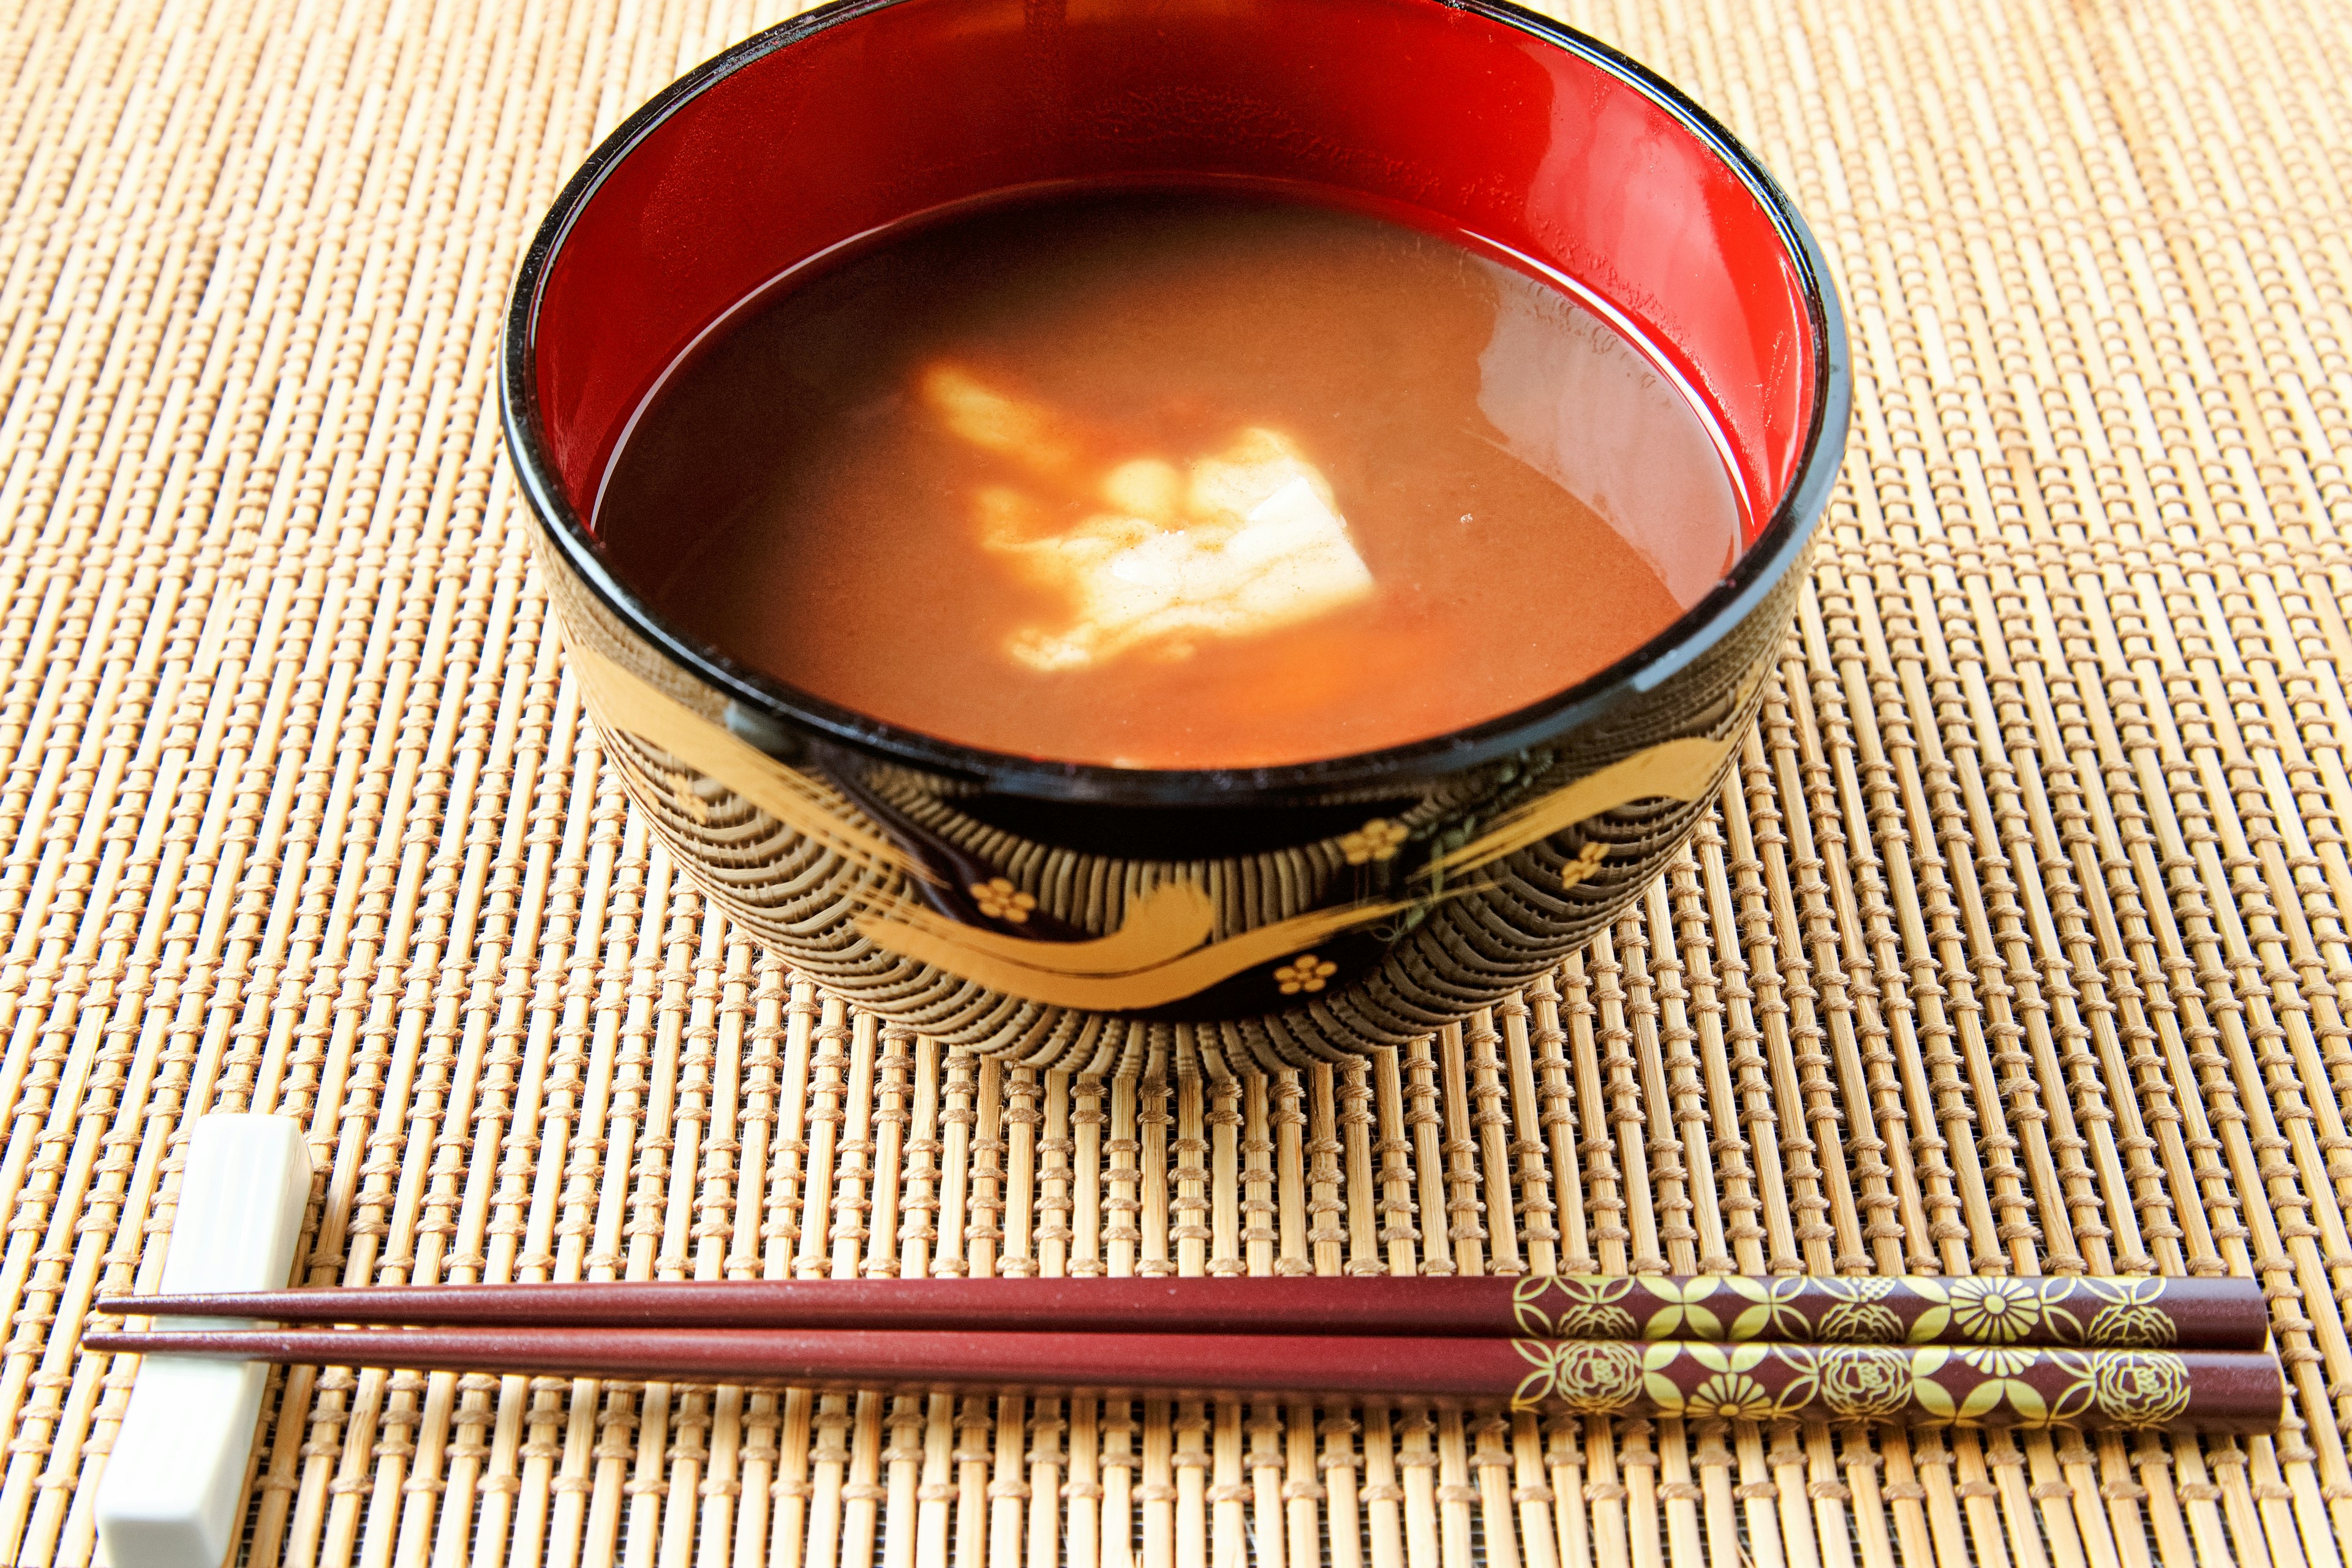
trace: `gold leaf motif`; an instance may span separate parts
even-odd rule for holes
[[[1516,1410],[1536,1408],[1551,1393],[1558,1347],[1547,1342],[1532,1341],[1515,1341],[1512,1345],[1521,1358],[1529,1363],[1533,1370],[1522,1379],[1512,1395],[1511,1405]]]
[[[1958,1403],[1951,1417],[1956,1424],[1973,1424],[2000,1408],[2005,1401],[2032,1425],[2043,1425],[2046,1413],[2039,1394],[2029,1384],[1995,1377],[1975,1386]]]
[[[1683,1352],[1700,1366],[1717,1373],[1728,1373],[1748,1372],[1761,1364],[1771,1352],[1771,1347],[1750,1344],[1695,1343],[1685,1346]]]
[[[1643,1330],[1643,1338],[1654,1341],[1685,1338],[1712,1341],[1727,1338],[1722,1322],[1713,1310],[1697,1304],[1715,1292],[1718,1279],[1710,1276],[1699,1276],[1679,1282],[1666,1276],[1638,1276],[1637,1280],[1643,1289],[1667,1304],[1652,1314]]]
[[[1735,1316],[1727,1331],[1727,1337],[1735,1341],[1767,1339],[1797,1342],[1813,1337],[1812,1324],[1806,1315],[1790,1303],[1806,1289],[1805,1280],[1787,1277],[1765,1279],[1732,1275],[1723,1279],[1731,1292],[1753,1303]]]
[[[1554,1331],[1551,1318],[1543,1309],[1543,1298],[1554,1289],[1554,1277],[1540,1275],[1528,1275],[1514,1281],[1512,1297],[1515,1319],[1521,1333],[1551,1338]]]
[[[1951,1317],[1950,1297],[1946,1281],[1937,1277],[1914,1275],[1892,1279],[1881,1277],[1843,1278],[1822,1281],[1829,1291],[1845,1300],[1860,1302],[1875,1301],[1894,1294],[1898,1289],[1927,1306],[1910,1325],[1906,1339],[1913,1344],[1932,1344],[1944,1339],[1950,1331]]]
[[[1802,1293],[1806,1287],[1805,1279],[1788,1276],[1763,1278],[1733,1275],[1721,1277],[1724,1288],[1749,1301],[1760,1303],[1790,1301]]]
[[[2030,1402],[2039,1413],[2039,1425],[2077,1424],[2091,1411],[2095,1401],[2095,1369],[2091,1353],[2053,1348],[2040,1353],[2047,1364],[2067,1373],[2067,1380],[2043,1405],[2038,1394]]]
[[[1938,1376],[1952,1360],[1952,1350],[1944,1346],[1927,1346],[1910,1350],[1911,1400],[1927,1420],[1948,1424],[1958,1418],[1958,1409],[1954,1394]]]

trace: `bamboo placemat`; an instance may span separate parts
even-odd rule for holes
[[[2250,1271],[2268,1281],[2296,1403],[2277,1440],[2192,1442],[1409,1417],[1392,1412],[790,1396],[478,1377],[292,1373],[278,1384],[248,1516],[251,1561],[310,1564],[1278,1565],[1546,1568],[1597,1563],[2335,1563],[2352,1526],[2344,1183],[2352,1178],[2347,662],[2352,26],[2343,10],[2275,3],[1926,5],[1885,0],[1570,7],[1719,111],[1788,182],[1840,267],[1859,368],[1854,442],[1800,625],[1739,774],[1690,854],[1607,941],[1517,1002],[1366,1068],[1205,1085],[1003,1072],[844,1012],[705,911],[623,804],[563,675],[491,416],[499,305],[526,233],[592,141],[675,73],[779,15],[766,5],[131,1],[14,8],[0,55],[0,688],[1,1300],[0,1559],[26,1565],[89,1560],[91,1491],[129,1373],[74,1349],[91,1293],[153,1278],[189,1117],[216,1108],[302,1117],[321,1168],[302,1278],[314,1282],[599,1275],[1646,1268]]]

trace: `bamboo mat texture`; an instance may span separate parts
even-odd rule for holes
[[[21,0],[0,24],[0,1562],[91,1561],[91,1500],[131,1366],[76,1352],[91,1295],[154,1280],[192,1117],[244,1109],[301,1118],[320,1169],[298,1280],[1643,1269],[2256,1272],[2267,1284],[2295,1400],[2274,1441],[1899,1435],[1824,1427],[1417,1416],[1380,1409],[826,1396],[473,1376],[295,1372],[272,1384],[244,1547],[252,1563],[1057,1568],[1958,1564],[2336,1563],[2352,1532],[2348,944],[2352,364],[2352,15],[2295,1],[1625,0],[1568,11],[1715,109],[1786,182],[1837,264],[1858,365],[1854,438],[1801,616],[1738,771],[1688,854],[1608,938],[1519,999],[1365,1067],[1214,1082],[1097,1079],[1000,1069],[843,1010],[705,910],[623,802],[563,668],[493,417],[500,308],[527,234],[592,142],[674,75],[783,13],[746,4]]]

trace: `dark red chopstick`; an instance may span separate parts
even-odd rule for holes
[[[1900,1342],[2047,1346],[2146,1345],[2252,1352],[2264,1344],[2269,1318],[2258,1282],[2243,1278],[1566,1277],[1517,1279],[1123,1279],[744,1280],[344,1287],[229,1294],[106,1297],[98,1306],[110,1313],[248,1318],[296,1323],[505,1324],[557,1327],[825,1328],[972,1332],[1139,1333],[1638,1340],[1649,1337],[1842,1343]]]
[[[2025,1350],[1990,1358],[1946,1347],[1853,1346],[1297,1336],[934,1332],[695,1329],[477,1328],[400,1330],[285,1330],[89,1333],[85,1349],[317,1364],[641,1380],[956,1392],[1052,1391],[1098,1394],[1322,1396],[1601,1415],[1694,1418],[1864,1420],[1909,1425],[2043,1426],[2205,1433],[2272,1431],[2279,1422],[2285,1388],[2277,1359],[2263,1353],[2207,1352]]]

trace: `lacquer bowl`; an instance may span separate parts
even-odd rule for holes
[[[590,715],[637,806],[695,883],[771,950],[863,1008],[944,1041],[1040,1067],[1178,1073],[1305,1064],[1407,1041],[1506,995],[1573,951],[1636,899],[1706,811],[1757,708],[1844,443],[1848,394],[1844,330],[1821,252],[1788,200],[1752,156],[1674,88],[1586,37],[1492,0],[1183,0],[1087,5],[1019,0],[861,0],[816,11],[739,45],[665,90],[601,144],[559,197],[520,270],[506,333],[503,393],[508,447],[541,526],[540,555]],[[1663,633],[1613,667],[1528,708],[1423,742],[1291,766],[1146,772],[981,752],[847,711],[735,663],[655,616],[595,531],[595,500],[618,444],[652,385],[717,320],[781,273],[847,241],[936,208],[1040,186],[1226,179],[1417,211],[1434,228],[1469,231],[1615,320],[1708,412],[1749,510],[1748,538],[1718,584]],[[1538,624],[1608,606],[1517,590],[1498,571],[1496,614]]]

